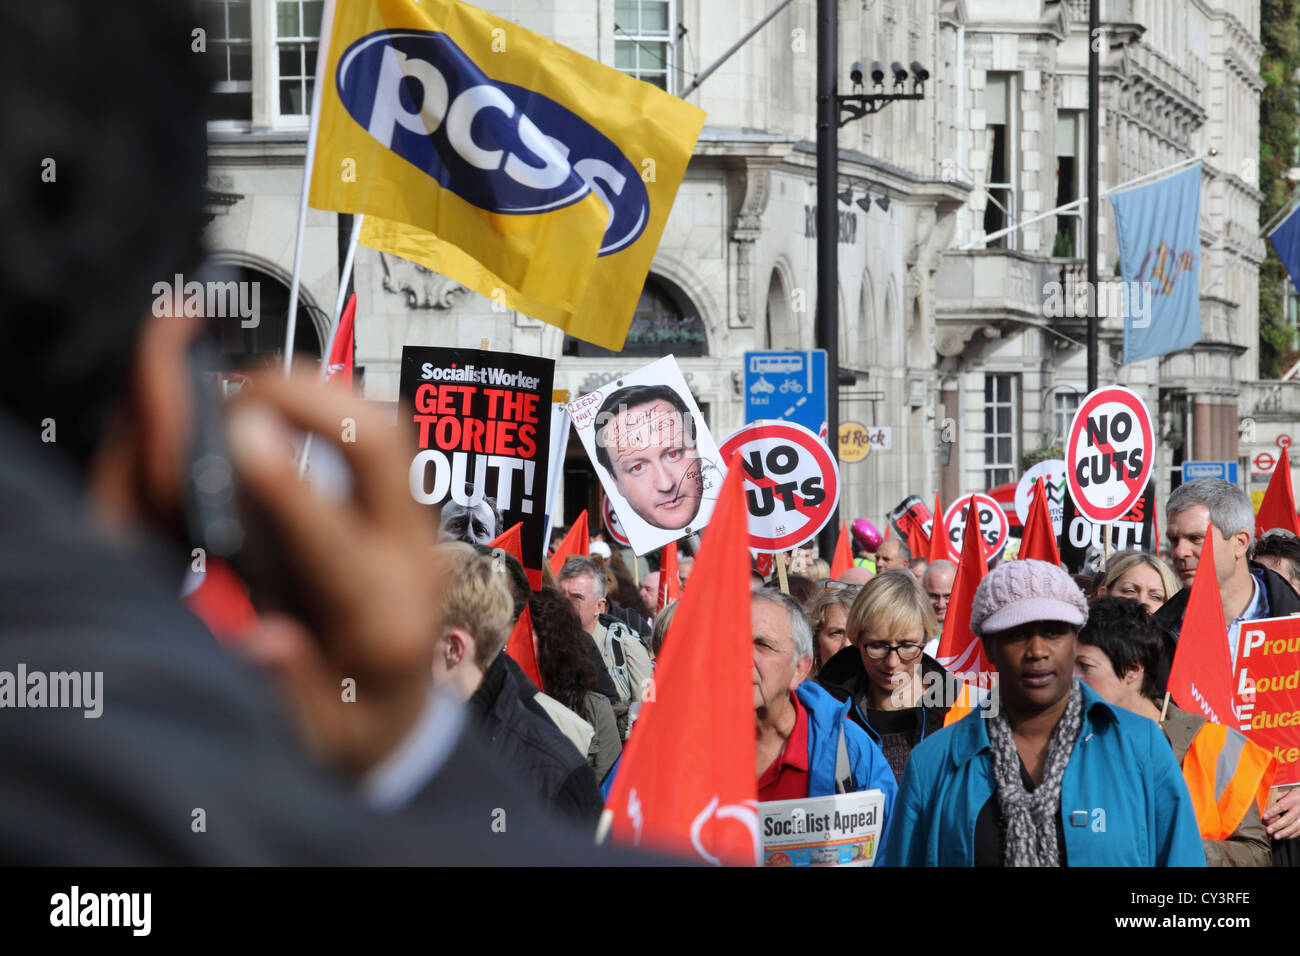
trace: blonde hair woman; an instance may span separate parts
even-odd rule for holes
[[[939,632],[931,604],[912,571],[894,568],[877,575],[863,586],[848,613],[847,632],[859,654],[841,654],[824,667],[817,680],[839,699],[851,701],[850,715],[881,747],[897,778],[901,779],[910,752],[919,742],[945,725],[956,684],[936,661],[923,653],[924,645]]]
[[[821,589],[803,606],[815,638],[813,642],[814,661],[812,674],[816,676],[835,654],[852,644],[848,631],[848,614],[860,589],[858,586],[828,580],[821,583]]]
[[[1114,596],[1135,599],[1152,615],[1181,589],[1178,579],[1166,563],[1156,556],[1143,552],[1133,552],[1113,557],[1097,592],[1097,596]]]

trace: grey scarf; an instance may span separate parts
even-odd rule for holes
[[[1062,779],[1081,726],[1082,712],[1082,695],[1079,683],[1074,680],[1067,706],[1050,739],[1041,783],[1031,792],[1026,791],[1021,778],[1020,760],[1005,711],[990,719],[988,729],[993,755],[993,767],[1003,824],[1003,862],[1005,866],[1028,867],[1059,867],[1061,863],[1056,826],[1060,813]]]

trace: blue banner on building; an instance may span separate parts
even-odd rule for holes
[[[1293,211],[1270,233],[1268,237],[1281,263],[1289,274],[1296,289],[1300,292],[1300,207]]]
[[[1150,184],[1110,196],[1115,216],[1122,277],[1131,293],[1123,297],[1129,304],[1124,317],[1123,360],[1125,364],[1186,349],[1202,339],[1199,291],[1200,240],[1199,229],[1199,208],[1201,165],[1197,163],[1187,170]]]

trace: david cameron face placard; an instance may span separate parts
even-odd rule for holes
[[[691,431],[689,414],[668,396],[660,397],[657,393],[672,393],[666,386],[628,388],[612,393],[606,400],[604,425],[597,419],[597,444],[604,450],[608,469],[618,491],[637,515],[654,527],[671,530],[683,529],[695,521],[704,491],[699,457]]]

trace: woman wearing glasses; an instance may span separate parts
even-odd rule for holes
[[[923,653],[923,647],[939,630],[931,604],[913,573],[903,568],[882,572],[864,585],[849,610],[847,631],[852,643],[829,660],[818,675],[818,681],[838,699],[851,701],[850,716],[879,744],[896,777],[901,780],[911,750],[929,735],[963,715],[968,708],[952,708],[952,683],[939,663]]]

